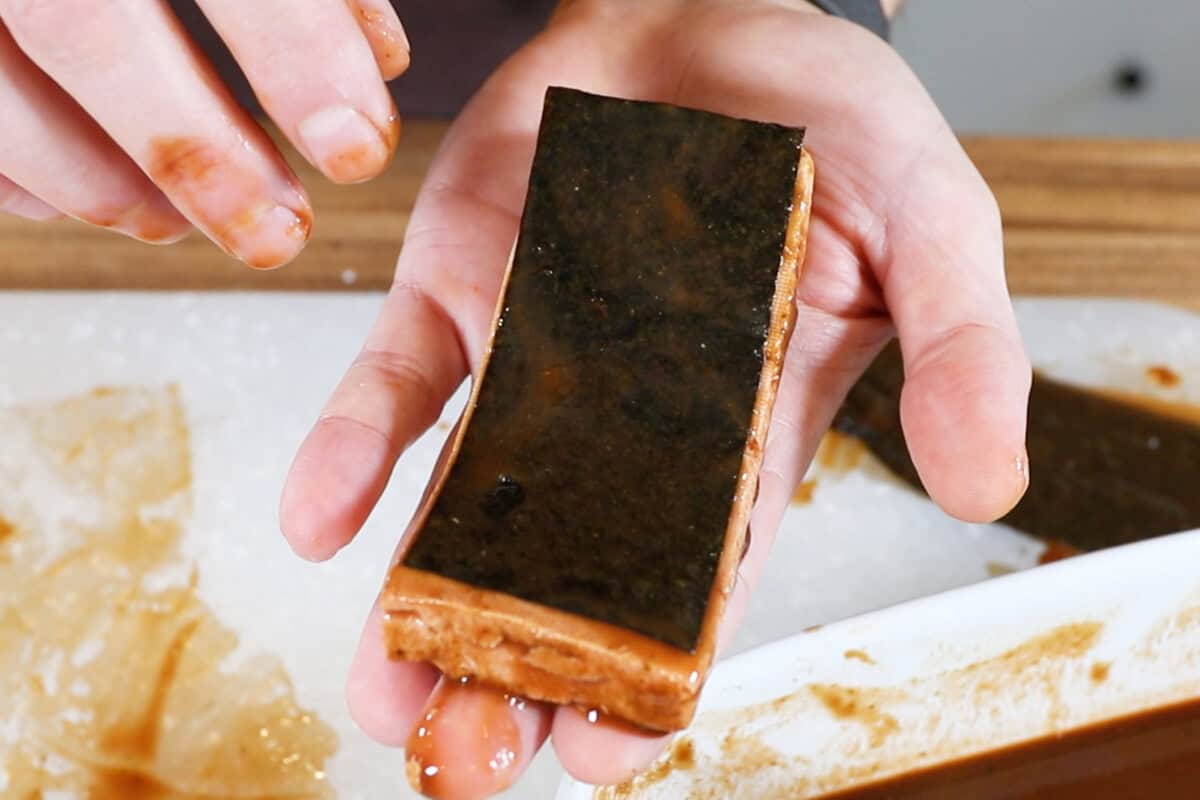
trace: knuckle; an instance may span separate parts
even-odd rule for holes
[[[433,409],[435,393],[433,382],[426,370],[415,358],[402,352],[377,349],[365,349],[359,354],[351,368],[352,372],[357,373],[359,381],[386,388],[390,393],[405,398],[410,407],[417,409],[424,415],[437,414],[437,409]]]

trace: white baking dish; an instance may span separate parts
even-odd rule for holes
[[[706,687],[696,720],[685,733],[690,768],[650,770],[651,779],[611,794],[568,780],[561,785],[558,800],[613,796],[642,798],[815,796],[1005,746],[1200,697],[1200,530],[1076,558],[899,605],[764,645],[718,665]]]

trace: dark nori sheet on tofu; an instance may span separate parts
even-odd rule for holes
[[[1098,550],[1200,526],[1200,425],[1091,390],[1074,387],[1035,373],[1030,398],[1027,440],[1032,479],[1026,496],[1002,522],[1045,540],[1062,542],[1082,550]],[[835,420],[835,429],[860,438],[878,458],[909,485],[924,491],[901,433],[899,406],[904,371],[898,345],[894,342],[885,349],[852,390]]]
[[[755,402],[794,192],[804,131],[665,105],[612,99],[564,89],[550,89],[546,101],[514,262],[486,375],[459,453],[422,529],[403,559],[404,565],[632,630],[689,652],[697,643],[727,528]]]

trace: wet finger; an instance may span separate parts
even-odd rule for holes
[[[386,80],[394,79],[406,71],[410,63],[410,44],[406,33],[401,22],[389,0],[347,0],[356,16],[359,25],[370,44],[382,77]]]
[[[290,261],[306,243],[311,227],[311,208],[302,187],[265,134],[221,84],[162,0],[122,0],[105,3],[53,2],[30,3],[23,0],[0,0],[0,17],[29,59],[68,93],[165,193],[173,205],[216,243],[254,267],[271,268]]]
[[[392,660],[386,651],[381,609],[377,604],[369,615],[353,660],[346,687],[346,698],[349,711],[356,724],[372,739],[390,747],[404,747],[415,723],[424,710],[429,696],[438,682],[439,673],[433,666],[426,663]]]
[[[552,710],[545,704],[528,701],[470,681],[443,677],[430,697],[409,738],[406,748],[406,772],[411,786],[430,797],[469,800],[487,798],[512,786],[526,769],[549,733]]]
[[[0,119],[4,119],[4,132],[0,139],[0,173],[9,179],[0,190],[8,198],[6,210],[35,219],[51,219],[65,214],[149,242],[173,241],[187,234],[191,226],[141,171],[67,95],[25,56],[0,24],[0,76]]]
[[[340,183],[361,182],[379,174],[389,163],[399,135],[398,117],[367,40],[351,7],[341,0],[197,0],[200,7],[230,49],[264,109],[305,157],[329,178]]]

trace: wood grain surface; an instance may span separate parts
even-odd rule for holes
[[[1200,309],[1200,142],[986,138],[968,138],[963,143],[996,193],[1005,220],[1007,267],[1012,292],[1027,295],[1091,295],[1153,298]],[[258,273],[227,258],[198,234],[172,247],[152,247],[70,221],[38,225],[0,215],[0,289],[185,289],[372,290],[387,288],[417,188],[445,129],[441,123],[409,124],[394,164],[384,176],[363,186],[332,186],[294,156],[290,159],[312,194],[317,217],[312,240],[301,258],[280,270]]]

